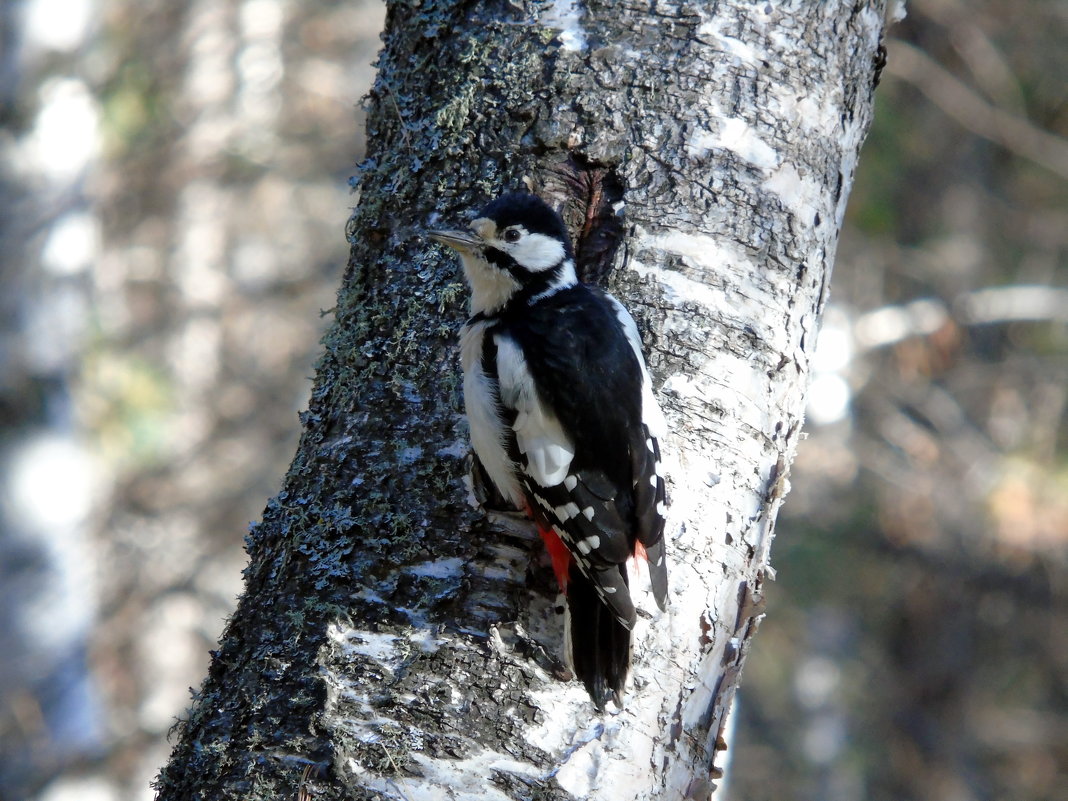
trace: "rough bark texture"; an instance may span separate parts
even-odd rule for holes
[[[160,799],[289,798],[302,787],[314,798],[643,799],[706,798],[714,785],[716,745],[759,617],[770,542],[802,420],[809,361],[854,164],[869,122],[882,3],[449,3],[396,3],[390,5],[377,82],[370,98],[369,154],[359,176],[360,202],[347,228],[352,251],[296,456],[282,490],[248,537],[247,587],[159,784]],[[467,443],[459,393],[455,332],[465,315],[465,291],[454,260],[423,238],[426,227],[458,217],[525,179],[563,210],[590,265],[586,277],[606,284],[640,320],[658,393],[674,433],[668,442],[671,609],[661,616],[647,595],[636,635],[634,682],[622,713],[597,715],[579,684],[559,680],[562,618],[540,548],[525,522],[473,508],[465,484]]]

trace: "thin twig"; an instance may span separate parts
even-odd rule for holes
[[[311,801],[311,794],[307,785],[310,779],[318,774],[318,767],[313,764],[307,764],[304,769],[298,786],[297,801]]]
[[[385,744],[381,742],[379,744],[381,745],[385,753],[390,764],[399,777],[400,772],[399,767],[392,757],[391,753]],[[401,797],[405,801],[409,801],[407,796],[396,782],[388,778],[386,780]]]

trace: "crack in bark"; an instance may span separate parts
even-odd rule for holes
[[[565,160],[552,165],[544,181],[544,191],[560,210],[561,214],[573,235],[576,257],[576,268],[582,281],[601,285],[611,270],[624,239],[623,209],[624,183],[614,166],[597,163],[578,151],[570,151]]]

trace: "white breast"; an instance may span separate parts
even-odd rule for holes
[[[526,472],[541,486],[550,487],[562,482],[567,475],[574,455],[574,447],[553,411],[542,403],[535,388],[533,379],[520,347],[508,336],[496,335],[497,363],[501,399],[504,406],[517,412],[513,426],[519,451],[527,456]]]
[[[520,509],[524,506],[523,494],[515,473],[516,467],[505,451],[505,427],[501,418],[491,380],[482,369],[483,343],[486,329],[491,325],[492,321],[480,321],[473,324],[465,325],[461,333],[461,361],[464,377],[464,396],[472,446],[487,473],[502,495]]]

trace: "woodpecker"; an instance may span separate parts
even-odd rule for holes
[[[430,237],[458,251],[470,290],[469,317],[460,334],[465,404],[474,454],[502,496],[532,517],[549,553],[556,579],[566,597],[565,648],[570,666],[600,711],[610,698],[620,707],[630,665],[632,629],[637,616],[629,590],[628,559],[643,556],[648,560],[653,595],[660,610],[666,610],[667,588],[664,535],[665,486],[658,442],[665,432],[664,420],[651,389],[637,328],[628,311],[612,295],[578,280],[573,248],[561,217],[533,193],[511,193],[490,202],[465,231],[433,231]]]

